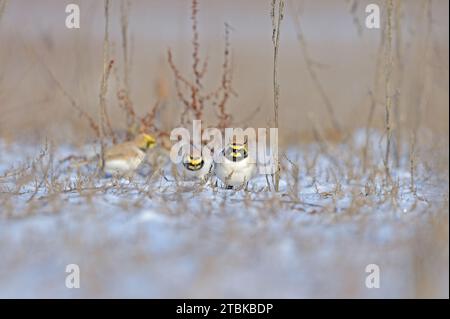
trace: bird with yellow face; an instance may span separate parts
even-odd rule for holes
[[[247,185],[248,181],[253,177],[256,171],[256,162],[250,157],[248,149],[248,143],[238,143],[234,142],[227,145],[221,152],[220,160],[215,164],[214,169],[215,174],[228,189],[239,188]]]
[[[106,174],[115,175],[129,175],[135,172],[144,160],[145,159],[147,150],[152,148],[156,145],[156,141],[154,137],[145,133],[141,133],[134,138],[133,140],[111,146],[112,147],[106,149],[104,153],[104,162],[103,169]]]
[[[185,152],[183,156],[182,162],[178,165],[178,172],[182,179],[188,181],[193,181],[197,180],[202,181],[206,181],[210,175],[212,168],[212,156],[206,156],[210,154],[202,155],[200,151],[193,147],[192,151]]]

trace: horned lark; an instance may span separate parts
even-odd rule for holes
[[[103,168],[105,173],[113,175],[126,175],[135,171],[145,158],[147,150],[155,146],[156,143],[155,138],[147,134],[143,133],[136,136],[134,140],[115,145],[105,150],[104,159],[104,166]]]
[[[249,155],[248,148],[248,144],[243,144],[233,143],[225,147],[221,154],[219,163],[216,163],[214,168],[215,174],[229,189],[245,186],[253,176],[256,170],[256,163]]]
[[[212,170],[212,165],[213,163],[212,156],[202,156],[200,152],[196,152],[194,150],[193,154],[186,153],[183,157],[182,161],[178,167],[178,171],[182,178],[189,181],[200,180],[204,181],[208,179],[209,174]]]

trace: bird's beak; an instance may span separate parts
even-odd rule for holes
[[[147,140],[147,144],[146,145],[148,149],[149,147],[149,149],[154,147],[156,146],[156,142],[155,139],[151,138]]]

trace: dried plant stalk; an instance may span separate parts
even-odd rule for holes
[[[383,51],[385,47],[386,35],[386,24],[382,24],[381,26],[380,39],[376,56],[375,70],[374,75],[374,80],[373,78],[374,85],[373,92],[376,100],[378,101],[381,94],[380,92],[381,90],[381,84],[383,72],[382,73],[383,68],[382,68],[384,56],[383,55]]]
[[[122,47],[123,61],[124,89],[129,92],[129,60],[128,53],[129,55],[128,44],[128,31],[129,21],[128,17],[130,5],[130,2],[127,0],[122,0],[120,8],[121,14],[121,31]]]
[[[96,137],[99,138],[100,136],[100,130],[99,126],[91,115],[83,109],[75,99],[65,88],[42,58],[32,47],[27,45],[24,43],[25,48],[37,61],[44,69],[56,86],[56,87],[63,95],[69,102],[71,107],[78,112],[80,116],[87,120],[91,129],[94,131]]]
[[[358,9],[359,10],[360,1],[359,3],[357,0],[347,0],[347,1],[349,4],[349,10],[352,17],[353,23],[354,24],[357,31],[358,36],[361,37],[363,32],[363,26],[360,20]]]
[[[410,133],[410,150],[409,154],[410,164],[410,189],[412,193],[412,194],[416,195],[415,177],[416,161],[415,163],[416,151],[416,133],[413,129]]]
[[[140,120],[140,129],[142,132],[157,131],[158,129],[156,126],[155,121],[160,105],[160,100],[158,99],[148,113],[143,116]]]
[[[366,173],[367,167],[367,162],[370,140],[370,129],[372,125],[374,114],[376,103],[376,101],[374,95],[372,91],[369,91],[370,103],[370,107],[366,126],[365,133],[365,144],[363,150],[363,172]]]
[[[105,135],[107,129],[108,129],[114,140],[114,136],[109,118],[106,107],[106,97],[108,86],[108,80],[113,64],[113,60],[109,61],[109,0],[105,0],[104,5],[105,26],[104,29],[103,52],[103,69],[101,83],[100,87],[99,102],[99,119],[101,154],[100,153],[101,163],[101,167],[104,168]]]
[[[193,71],[196,85],[200,87],[201,85],[201,80],[204,74],[206,67],[206,59],[205,61],[204,68],[200,71],[200,58],[199,54],[200,48],[198,28],[198,17],[197,19],[198,11],[198,0],[193,0],[192,3],[192,15],[191,13],[192,26],[193,40],[192,38],[193,50],[193,55],[192,53],[193,61]]]
[[[123,62],[122,61],[123,77],[123,88],[117,93],[117,97],[119,101],[119,105],[125,112],[126,116],[127,138],[131,138],[131,132],[135,124],[136,120],[136,113],[134,109],[133,104],[131,100],[131,95],[129,82],[130,72],[129,42],[128,40],[129,18],[130,2],[127,0],[122,0],[120,6],[121,20],[120,18],[121,26],[121,42]]]
[[[395,128],[395,141],[396,141],[394,150],[395,164],[397,168],[400,166],[400,156],[402,149],[401,147],[402,143],[402,111],[400,103],[400,90],[402,86],[403,79],[404,73],[404,64],[402,59],[403,55],[402,40],[403,39],[402,34],[401,22],[402,4],[402,0],[397,0],[394,7],[395,15],[395,46],[396,62],[398,74],[396,81],[396,89],[394,102]]]
[[[278,71],[278,56],[279,46],[280,28],[284,13],[284,0],[278,0],[278,12],[276,9],[277,0],[272,0],[271,5],[271,11],[270,15],[272,20],[272,40],[274,48],[273,65],[273,79],[274,101],[274,115],[275,127],[279,129],[279,94]],[[279,161],[277,152],[274,152],[274,162],[276,166],[276,171],[273,176],[274,181],[274,185],[275,191],[279,192],[279,184],[281,171],[281,167]]]
[[[393,0],[387,0],[387,18],[385,50],[385,122],[386,144],[384,162],[386,178],[386,182],[390,180],[390,166],[389,162],[390,160],[391,138],[391,110],[392,106],[391,85],[391,79],[393,67],[392,50],[392,24]]]
[[[203,117],[203,111],[207,103],[217,108],[217,116],[219,120],[218,126],[224,128],[230,125],[231,119],[231,115],[225,110],[228,103],[230,96],[235,94],[231,84],[232,80],[232,66],[230,60],[230,42],[229,40],[230,28],[226,23],[225,28],[225,42],[224,61],[222,67],[222,74],[221,81],[217,89],[210,92],[205,92],[202,81],[207,71],[208,63],[207,59],[202,60],[200,57],[200,47],[198,27],[198,0],[192,0],[192,13],[191,15],[193,36],[192,41],[193,50],[192,57],[192,76],[191,78],[182,74],[174,62],[172,51],[168,49],[168,62],[175,78],[175,87],[177,96],[183,105],[184,109],[181,115],[181,124],[185,124],[188,120],[192,119],[201,120]]]
[[[225,24],[225,46],[223,68],[221,86],[218,91],[222,93],[222,96],[218,102],[218,113],[219,122],[217,126],[221,129],[225,129],[230,123],[233,117],[226,111],[226,105],[230,97],[233,92],[232,85],[232,68],[230,58],[230,45],[231,47],[230,38],[230,26],[227,24]]]
[[[312,80],[327,111],[330,117],[330,120],[334,130],[339,134],[342,132],[341,126],[338,121],[336,115],[334,111],[334,107],[323,86],[316,72],[315,67],[317,63],[310,57],[308,46],[306,40],[304,36],[299,17],[299,14],[294,12],[294,10],[291,10],[293,19],[295,25],[295,29],[297,37],[307,69],[309,75]]]
[[[429,101],[430,90],[431,84],[430,84],[432,73],[431,75],[432,69],[429,64],[430,62],[431,39],[432,29],[432,23],[433,19],[432,14],[432,5],[431,0],[426,0],[423,4],[423,11],[426,21],[426,27],[423,52],[421,57],[423,73],[422,76],[422,82],[420,88],[420,97],[415,107],[415,112],[412,123],[412,127],[410,133],[410,150],[409,154],[410,164],[410,186],[411,192],[415,195],[417,195],[417,189],[415,183],[417,143],[417,132],[420,127],[421,116]]]

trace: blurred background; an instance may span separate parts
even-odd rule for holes
[[[48,73],[47,68],[77,103],[95,118],[98,112],[98,98],[102,68],[102,47],[104,24],[103,5],[101,1],[80,0],[81,29],[65,28],[65,2],[48,0],[32,1],[10,0],[0,22],[0,135],[6,138],[21,138],[31,139],[48,136],[56,140],[83,140],[91,134],[87,122],[78,115]],[[386,15],[381,1],[381,29],[367,29],[364,24],[366,5],[374,1],[288,1],[281,31],[279,65],[280,101],[280,135],[294,142],[310,133],[314,120],[325,130],[333,127],[325,104],[312,79],[297,34],[301,31],[313,70],[332,106],[337,120],[346,129],[365,127],[371,104],[369,91],[375,94],[376,102],[372,125],[384,128],[384,71],[383,52],[380,48]],[[427,128],[440,135],[448,135],[449,87],[448,0],[412,1],[393,1],[401,6],[395,11],[393,36],[394,72],[393,92],[399,97],[395,102],[395,129],[410,128],[416,117],[420,117],[420,128]],[[219,85],[224,47],[224,23],[231,25],[230,37],[233,63],[233,85],[237,94],[229,103],[236,123],[262,127],[273,124],[273,88],[272,79],[273,49],[271,36],[270,1],[229,1],[210,0],[201,2],[198,17],[202,59],[208,57],[209,65],[204,86],[214,88]],[[137,110],[145,113],[158,99],[158,87],[165,86],[167,101],[160,115],[167,130],[177,125],[182,108],[174,90],[174,78],[167,62],[167,49],[172,49],[175,62],[182,72],[190,74],[192,39],[190,1],[181,0],[159,1],[130,1],[129,17],[130,85],[131,97]],[[116,128],[124,129],[124,115],[117,106],[116,93],[121,81],[122,59],[120,19],[120,1],[112,1],[110,21],[111,58],[115,60],[115,74],[109,80],[108,109]]]

